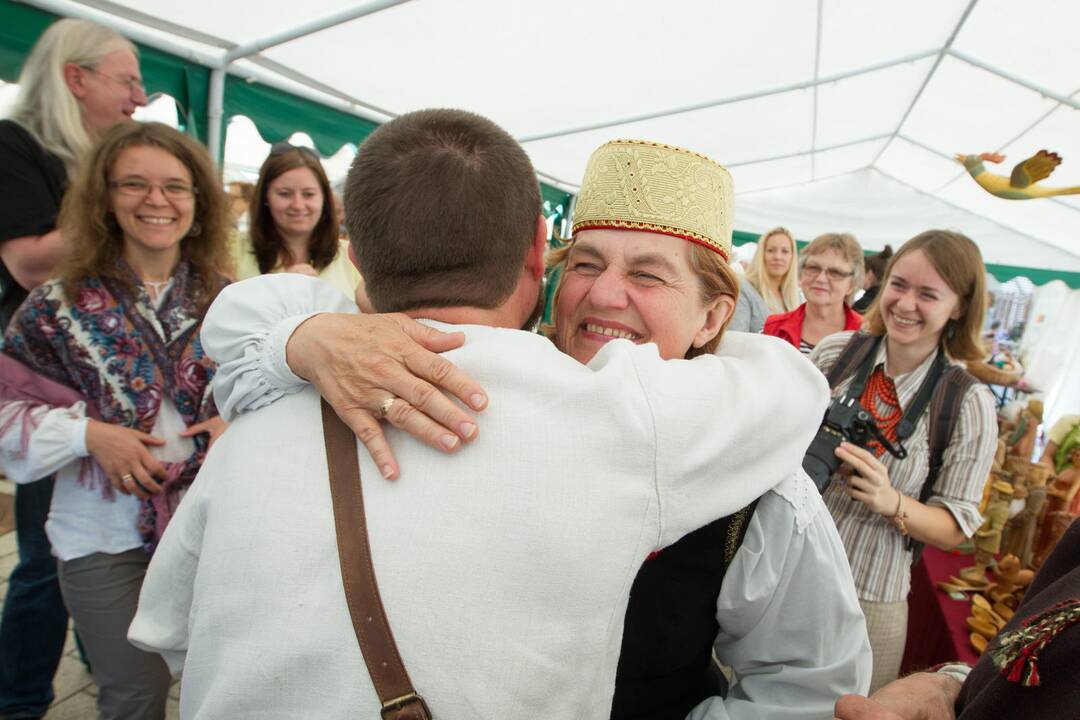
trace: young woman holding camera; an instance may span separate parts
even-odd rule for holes
[[[845,463],[823,495],[844,542],[866,620],[874,661],[871,692],[897,676],[905,647],[913,541],[950,549],[972,535],[982,522],[977,507],[992,462],[997,432],[993,397],[984,385],[968,381],[954,405],[957,409],[952,422],[930,414],[943,415],[943,403],[931,400],[903,442],[908,454],[900,460],[872,442],[868,450],[844,441],[834,454]],[[971,240],[956,232],[929,230],[910,240],[897,252],[885,272],[878,301],[867,314],[864,332],[881,339],[867,351],[865,368],[870,371],[859,399],[886,436],[895,443],[903,417],[937,364],[982,358],[979,334],[985,312],[985,270],[979,250]],[[848,344],[864,341],[863,333],[842,332],[821,340],[809,358],[826,374],[837,364]],[[931,470],[931,427],[949,424],[951,433],[940,457],[940,471],[924,493]],[[854,372],[832,387],[834,399],[848,392]],[[951,371],[948,378],[963,376]]]

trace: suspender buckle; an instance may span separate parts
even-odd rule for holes
[[[432,716],[423,698],[418,693],[410,693],[403,696],[389,700],[383,703],[381,713],[382,720],[430,720]],[[417,706],[410,709],[411,705]]]

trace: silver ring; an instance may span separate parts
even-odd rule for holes
[[[122,482],[134,481],[134,478],[132,474],[126,474],[122,476],[121,477]]]
[[[392,396],[382,402],[380,406],[380,419],[385,419],[388,415],[391,409],[393,404],[397,398]]]

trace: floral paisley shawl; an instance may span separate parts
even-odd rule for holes
[[[72,303],[65,297],[60,281],[49,281],[34,290],[14,317],[5,336],[3,354],[47,381],[72,390],[87,402],[89,416],[150,434],[164,397],[170,398],[187,426],[217,415],[210,388],[215,369],[198,340],[203,315],[197,312],[192,296],[192,267],[184,260],[174,272],[173,285],[156,310],[141,282],[124,262],[124,270],[132,275],[131,287],[107,278],[88,278]],[[153,551],[186,488],[191,484],[205,456],[208,437],[204,434],[195,437],[195,453],[182,463],[164,463],[168,473],[162,493],[142,502],[138,528],[148,551]],[[92,462],[92,474],[84,463],[83,481],[90,475],[108,498],[113,493],[99,466]],[[25,399],[32,395],[6,383],[0,390],[4,399]]]

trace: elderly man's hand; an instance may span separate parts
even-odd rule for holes
[[[463,333],[443,333],[401,314],[372,315],[319,314],[303,322],[294,332],[285,348],[288,365],[296,374],[311,381],[339,415],[365,445],[386,479],[395,478],[401,472],[379,424],[380,417],[441,451],[452,452],[477,436],[476,421],[439,390],[446,391],[476,411],[484,409],[488,397],[477,383],[438,354],[461,346],[465,339]]]
[[[857,695],[847,695],[840,698],[835,705],[834,713],[837,720],[955,720],[954,704],[961,686],[960,682],[951,676],[934,673],[916,673],[885,685],[869,698]]]

